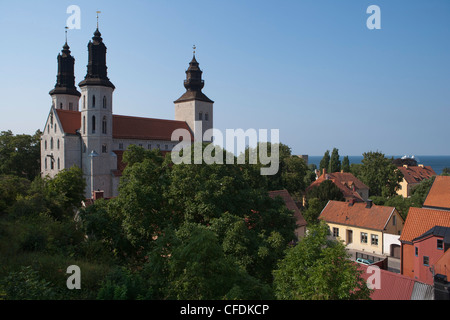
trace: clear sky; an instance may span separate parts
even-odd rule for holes
[[[381,151],[387,154],[450,155],[450,0],[283,0],[275,1],[253,0],[234,0],[80,1],[2,1],[0,5],[0,112],[0,130],[12,130],[14,134],[33,133],[43,127],[51,105],[51,99],[48,93],[55,85],[57,67],[56,58],[64,43],[64,27],[69,16],[66,12],[68,5],[78,5],[81,10],[81,30],[69,30],[68,41],[75,60],[76,84],[86,75],[87,45],[96,28],[96,11],[100,9],[100,30],[107,48],[108,76],[116,87],[113,106],[115,114],[174,119],[174,101],[184,93],[183,82],[194,44],[205,82],[204,93],[214,101],[214,126],[219,129],[280,129],[280,141],[290,146],[294,154],[323,155],[326,149],[338,148],[341,155],[359,155],[367,151]],[[370,5],[378,5],[381,10],[381,30],[369,30],[365,24],[370,15],[365,12]]]

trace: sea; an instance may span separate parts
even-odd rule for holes
[[[450,156],[421,155],[418,156],[414,155],[413,157],[417,160],[418,164],[422,164],[425,166],[430,166],[439,176],[445,167],[450,168]],[[308,156],[308,164],[315,164],[318,168],[323,156]],[[363,156],[348,156],[350,164],[354,163],[357,164],[362,162]],[[406,155],[385,155],[385,157],[390,159],[392,157],[395,159],[404,157]],[[342,162],[343,156],[340,157]],[[412,157],[410,154],[408,157]]]

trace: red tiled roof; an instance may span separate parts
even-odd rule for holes
[[[292,198],[287,190],[278,190],[274,191],[269,191],[269,196],[273,199],[278,196],[279,196],[284,200],[286,207],[294,212],[294,216],[296,219],[296,223],[299,227],[308,225],[306,221],[302,215],[300,210],[293,199]]]
[[[171,141],[172,133],[177,129],[185,129],[189,132],[191,132],[188,125],[185,121],[166,120],[160,119],[146,118],[126,116],[117,115],[113,115],[113,138],[118,139],[130,139],[153,140],[164,140]]]
[[[357,202],[352,205],[348,202],[336,201],[333,200],[328,202],[328,203],[321,213],[319,218],[327,222],[370,229],[379,230],[384,230],[385,227],[395,209],[394,207],[382,206],[372,204],[370,208],[366,208],[366,203]]]
[[[80,129],[81,125],[81,113],[77,111],[72,111],[66,110],[56,109],[56,112],[62,127],[63,131],[66,133],[72,134],[76,134],[76,131]]]
[[[374,288],[374,289],[371,295],[371,300],[411,300],[412,293],[414,288],[415,280],[406,276],[396,273],[381,269],[379,269],[380,273],[379,284],[379,288]],[[360,264],[360,268],[363,272],[362,271],[362,276],[366,281],[374,274],[372,270],[367,270],[369,266]]]
[[[450,227],[450,211],[429,209],[423,208],[410,207],[401,235],[399,239],[401,241],[412,242],[413,239],[420,236],[435,226]]]
[[[418,165],[420,166],[399,166],[398,168],[403,175],[405,180],[408,184],[415,184],[419,183],[424,180],[436,175],[435,171],[429,166],[422,166]]]
[[[113,138],[118,139],[160,140],[171,141],[172,132],[178,129],[185,129],[189,132],[191,132],[189,127],[185,121],[180,121],[148,118],[125,116],[117,115],[113,115]],[[81,128],[81,112],[77,111],[60,110],[56,110],[64,132],[74,134]]]
[[[360,201],[364,201],[360,195],[355,191],[358,190],[368,189],[370,188],[352,174],[350,173],[343,172],[327,173],[325,172],[307,188],[307,191],[314,187],[319,186],[322,182],[326,180],[330,180],[340,189],[343,194],[345,198],[354,198]]]
[[[447,208],[450,209],[450,176],[436,176],[432,186],[430,189],[428,194],[423,205],[425,207]]]

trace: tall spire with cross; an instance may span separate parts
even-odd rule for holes
[[[57,80],[54,89],[48,93],[52,96],[60,94],[65,94],[78,97],[81,95],[78,91],[75,86],[75,81],[74,68],[75,60],[71,53],[70,48],[68,44],[67,37],[67,31],[68,27],[66,25],[65,30],[65,44],[64,44],[60,54],[58,54],[57,61],[58,68],[57,73]]]

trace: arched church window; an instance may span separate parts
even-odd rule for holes
[[[95,116],[92,116],[92,133],[95,133],[96,129],[96,120]]]
[[[83,109],[87,108],[86,107],[86,97],[87,96],[83,95]]]
[[[50,149],[53,150],[53,138],[51,138],[50,143]]]
[[[47,140],[44,141],[44,147],[46,151],[47,149]]]
[[[44,160],[44,167],[46,171],[47,169],[47,156]]]
[[[209,114],[207,113],[205,113],[205,121],[209,121]]]
[[[57,143],[57,148],[59,151],[60,147],[60,141],[58,138]]]
[[[83,134],[86,134],[86,118],[87,117],[83,116],[83,121],[82,125],[83,129]]]
[[[92,107],[95,108],[96,100],[95,102],[96,98],[95,100],[95,95],[93,95],[92,100]]]
[[[102,132],[103,134],[107,134],[107,121],[106,116],[104,116],[102,122]]]
[[[57,168],[59,171],[60,167],[60,158],[58,158],[57,161]]]
[[[102,153],[107,153],[107,146],[108,145],[104,144],[102,146]]]
[[[106,96],[104,96],[103,99],[103,108],[107,109],[106,108]]]
[[[199,120],[203,120],[203,114],[201,111],[199,114]]]

